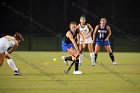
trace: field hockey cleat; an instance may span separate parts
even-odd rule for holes
[[[79,71],[74,71],[73,74],[83,74],[83,72]]]
[[[112,64],[117,65],[119,64],[115,61],[113,61]]]
[[[18,71],[14,71],[14,75],[21,75],[19,68]]]
[[[92,66],[96,66],[96,62],[94,62],[93,61]]]
[[[62,56],[62,59],[66,65],[69,65],[69,62],[67,61],[65,61],[65,56]]]

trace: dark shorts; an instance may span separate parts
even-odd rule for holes
[[[96,44],[100,46],[105,46],[110,45],[110,41],[108,40],[103,42],[101,41],[97,38],[96,39]]]
[[[74,48],[73,44],[72,43],[68,44],[66,43],[62,40],[61,44],[62,42],[61,46],[62,44],[62,48],[63,52],[67,52],[68,49],[73,48]]]

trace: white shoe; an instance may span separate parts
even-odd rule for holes
[[[119,64],[115,61],[113,61],[112,64],[117,65]]]
[[[21,75],[21,73],[19,69],[17,70],[19,71],[14,71],[14,75]]]
[[[69,65],[69,62],[67,61],[65,61],[65,56],[63,56],[61,57],[65,64],[68,65]]]
[[[79,71],[74,71],[73,74],[83,74],[83,72]]]
[[[93,65],[91,66],[96,66],[96,62],[95,62],[91,64]]]

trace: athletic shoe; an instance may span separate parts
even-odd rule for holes
[[[96,66],[96,62],[94,62],[93,61],[92,66]]]
[[[65,56],[62,56],[62,59],[66,65],[69,65],[69,62],[67,61],[65,61]]]
[[[21,75],[19,68],[18,71],[14,71],[14,75]]]
[[[83,72],[79,71],[74,71],[73,74],[83,74]]]
[[[83,74],[83,72],[79,70],[79,72]]]
[[[113,61],[112,64],[117,65],[119,64],[115,61]]]

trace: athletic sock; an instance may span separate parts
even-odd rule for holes
[[[94,52],[93,52],[91,53],[90,54],[92,64],[93,63],[95,63],[95,59]]]
[[[73,61],[72,58],[72,56],[67,56],[69,57],[65,57],[65,61]]]
[[[12,59],[7,59],[7,62],[9,66],[14,70],[12,71],[18,71],[18,70]]]
[[[83,54],[80,53],[79,58],[79,63],[82,63],[83,58]]]
[[[75,61],[75,71],[78,71],[79,69],[79,59],[73,61]]]
[[[111,53],[113,52],[109,53],[110,59],[111,57],[112,62],[115,61],[113,53]]]
[[[95,63],[97,58],[97,56],[99,55],[95,54]]]

